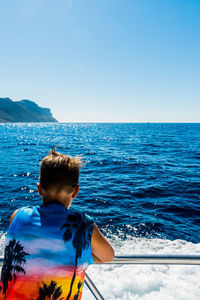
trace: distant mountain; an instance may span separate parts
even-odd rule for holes
[[[43,108],[39,106],[34,102],[29,100],[24,99],[19,101],[13,101],[9,98],[8,97],[4,98],[0,98],[0,122],[59,122],[54,118],[53,118],[52,114],[49,108]]]

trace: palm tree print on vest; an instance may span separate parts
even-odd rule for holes
[[[82,282],[80,281],[79,280],[78,287],[78,291],[76,295],[74,296],[73,300],[78,300],[81,286],[82,286]]]
[[[42,282],[43,283],[43,287],[39,287],[39,298],[38,296],[37,300],[61,300],[65,297],[59,298],[61,296],[62,292],[62,285],[58,287],[57,288],[57,283],[55,281],[51,280],[51,282],[48,286],[46,283]]]
[[[83,214],[75,212],[73,213],[68,215],[66,222],[62,225],[61,230],[65,228],[65,230],[63,234],[63,238],[65,242],[67,242],[71,239],[73,234],[72,244],[76,252],[75,259],[75,268],[70,287],[70,290],[66,300],[69,300],[72,292],[72,288],[76,275],[77,260],[81,257],[82,253],[82,250],[89,246],[90,240],[90,235],[89,237],[90,231],[90,226],[92,222],[86,218],[84,218]]]
[[[24,247],[14,238],[14,239],[9,241],[9,244],[5,247],[4,260],[3,266],[1,272],[1,280],[3,284],[3,289],[4,299],[6,299],[6,293],[8,286],[8,282],[13,280],[12,279],[13,277],[15,282],[16,280],[16,273],[22,273],[26,274],[26,273],[22,266],[21,267],[22,263],[26,263],[26,259],[25,256],[30,254],[23,251]]]

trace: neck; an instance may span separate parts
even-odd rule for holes
[[[68,209],[70,205],[69,205],[68,201],[67,203],[58,199],[43,199],[43,204],[58,203],[59,202],[60,203]]]

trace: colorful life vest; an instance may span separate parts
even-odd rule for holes
[[[17,212],[8,230],[5,241],[4,248],[4,262],[1,270],[0,285],[0,300],[15,300],[47,300],[45,299],[60,300],[64,299],[71,300],[81,300],[83,286],[85,275],[85,271],[94,261],[91,250],[91,240],[94,222],[93,218],[81,211],[78,211],[73,208],[67,209],[63,204],[56,200],[49,203],[36,206],[28,206],[20,208]]]

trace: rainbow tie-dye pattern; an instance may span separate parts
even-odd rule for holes
[[[45,299],[60,300],[64,299],[71,300],[81,300],[83,286],[85,275],[85,271],[94,261],[91,250],[91,241],[94,219],[81,211],[77,211],[71,208],[67,209],[60,201],[55,200],[47,204],[43,204],[39,206],[28,206],[20,208],[17,212],[8,230],[5,241],[4,248],[4,263],[1,271],[0,292],[0,299],[35,300],[41,300]]]

